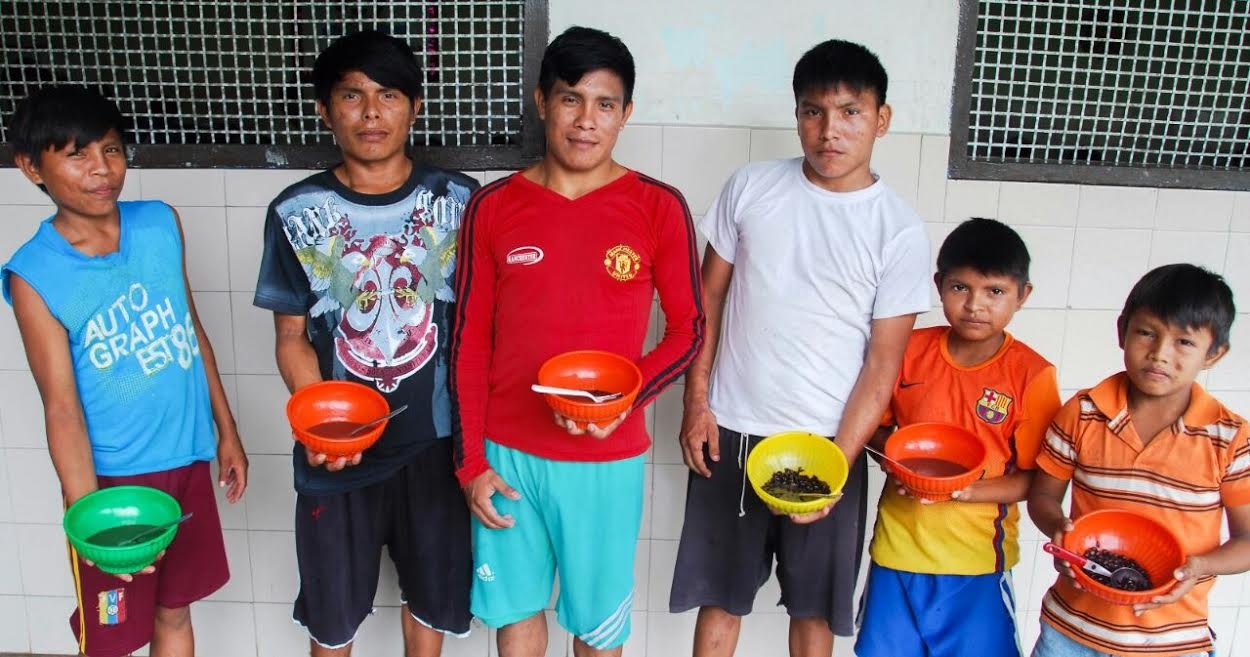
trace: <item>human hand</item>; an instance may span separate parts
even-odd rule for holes
[[[914,498],[922,505],[930,505],[935,503],[934,501],[923,497],[913,495],[900,481],[892,476],[889,476],[888,482],[895,487],[897,493],[902,497]]]
[[[247,486],[247,482],[249,463],[240,439],[237,434],[230,438],[224,438],[219,440],[217,452],[218,466],[219,487],[226,488],[226,498],[232,504],[238,502],[242,498]]]
[[[567,431],[571,435],[583,435],[588,434],[597,439],[605,439],[622,424],[629,413],[628,409],[609,424],[599,428],[595,423],[588,423],[584,429],[578,426],[576,421],[557,412],[553,411],[553,418],[556,424]]]
[[[154,573],[156,569],[155,564],[162,559],[166,552],[164,549],[157,556],[152,564],[134,573],[126,574],[114,574],[113,576],[127,583],[132,582],[134,575],[148,575]],[[95,563],[82,557],[82,561],[89,566],[95,567]]]
[[[818,511],[804,514],[787,514],[791,522],[802,525],[814,523],[828,516],[839,501],[841,496],[840,495],[833,498],[830,504]]]
[[[1135,614],[1139,616],[1148,610],[1177,602],[1185,596],[1197,583],[1200,579],[1210,574],[1202,557],[1193,556],[1188,558],[1182,566],[1174,571],[1173,575],[1177,581],[1176,585],[1164,595],[1156,596],[1149,602],[1136,604],[1133,607]]]
[[[510,515],[500,515],[491,501],[492,496],[497,492],[512,500],[520,500],[521,494],[511,487],[491,468],[472,479],[463,489],[469,509],[487,529],[504,529],[514,526],[516,520]]]
[[[328,455],[315,452],[305,447],[306,462],[313,467],[319,467],[324,466],[327,471],[334,472],[340,471],[347,467],[358,465],[362,459],[362,453],[357,453],[350,456],[341,456],[336,459],[330,459]]]
[[[1068,578],[1073,586],[1078,589],[1082,588],[1076,580],[1072,564],[1056,556],[1053,561],[1055,569],[1060,576]],[[1075,529],[1071,519],[1065,518],[1062,527],[1051,535],[1051,542],[1058,546],[1063,546],[1063,541],[1065,534]]]
[[[703,457],[705,444],[712,462],[718,462],[720,457],[719,432],[717,420],[705,401],[687,403],[684,408],[681,430],[679,437],[684,462],[690,470],[706,478],[711,478],[711,472]]]

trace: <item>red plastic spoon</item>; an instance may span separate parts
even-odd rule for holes
[[[1048,542],[1042,546],[1045,552],[1079,567],[1090,573],[1104,577],[1109,578],[1112,584],[1118,588],[1129,588],[1140,589],[1145,588],[1148,581],[1143,573],[1131,567],[1126,566],[1118,568],[1113,572],[1101,565],[1081,555],[1063,548],[1052,542]]]

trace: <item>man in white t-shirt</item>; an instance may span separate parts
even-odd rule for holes
[[[750,612],[757,590],[767,581],[775,556],[782,599],[790,618],[791,657],[830,657],[834,635],[853,635],[854,591],[861,559],[865,525],[866,463],[860,452],[877,427],[887,405],[916,315],[928,309],[929,249],[923,220],[869,170],[874,142],[888,131],[891,109],[885,103],[887,76],[877,57],[860,45],[831,39],[812,48],[796,65],[793,82],[802,158],[750,164],[734,174],[700,224],[709,240],[702,267],[707,325],[705,346],[687,375],[681,441],[685,462],[691,468],[685,518],[670,601],[673,613],[699,607],[694,657],[724,657],[734,653],[742,616]],[[772,516],[745,481],[746,456],[763,436],[787,430],[803,430],[832,437],[853,465],[843,496],[835,506],[808,516]]]

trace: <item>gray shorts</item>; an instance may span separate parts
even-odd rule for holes
[[[750,614],[757,592],[769,578],[774,558],[782,595],[777,604],[784,605],[791,618],[825,618],[834,634],[850,637],[854,632],[854,595],[863,552],[866,517],[867,465],[863,455],[853,464],[840,501],[828,517],[808,525],[795,525],[787,517],[772,515],[743,478],[746,456],[763,437],[749,435],[745,452],[740,448],[745,435],[720,427],[720,462],[714,463],[704,454],[712,474],[710,479],[690,473],[684,522],[670,598],[670,611],[677,613],[701,606],[719,607],[735,615]]]

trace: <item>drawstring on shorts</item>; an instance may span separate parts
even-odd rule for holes
[[[742,480],[740,494],[740,505],[738,517],[740,518],[745,517],[746,513],[744,504],[745,500],[745,492],[747,480],[747,473],[745,467],[746,461],[746,457],[749,447],[749,436],[745,433],[740,433],[738,447],[738,465],[742,472]]]

